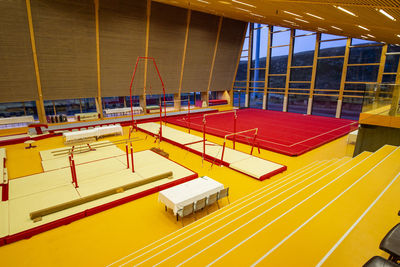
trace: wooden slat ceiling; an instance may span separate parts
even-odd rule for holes
[[[156,1],[168,4],[240,20],[292,28],[326,33],[367,39],[392,44],[400,44],[400,1],[394,0],[237,0],[167,0],[156,0]],[[396,19],[395,22],[378,11],[382,9]],[[356,16],[351,15],[337,8],[338,7],[343,8],[355,14]],[[359,25],[368,29],[368,30],[360,28]],[[317,18],[311,15],[315,15],[321,18]],[[289,14],[293,13],[299,16]]]

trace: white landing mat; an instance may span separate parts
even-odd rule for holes
[[[162,128],[162,136],[177,143],[184,145],[203,140],[202,138],[188,133],[183,132],[167,126],[163,125]],[[158,134],[159,132],[160,125],[156,123],[150,122],[148,123],[143,123],[138,125],[139,128],[145,130],[154,134]]]
[[[8,202],[0,202],[0,238],[9,235],[9,225],[8,206]]]

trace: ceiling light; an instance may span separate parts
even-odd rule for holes
[[[207,4],[211,4],[207,1],[203,0],[196,0],[199,2],[206,3]]]
[[[310,13],[304,13],[306,14],[313,17],[323,20],[325,19],[323,18],[318,16]]]
[[[372,38],[374,38],[376,37],[370,34],[368,34],[366,35]]]
[[[396,36],[400,38],[400,34],[396,34],[398,35]]]
[[[342,11],[347,13],[353,16],[357,16],[356,17],[358,16],[356,15],[352,12],[339,6],[333,6],[335,7]]]
[[[291,24],[296,24],[294,22],[287,20],[284,19],[283,21],[284,21]]]
[[[266,17],[258,14],[252,13],[251,13],[251,15],[259,17],[264,17],[262,18]]]
[[[310,23],[308,21],[301,19],[297,18],[293,18],[299,21],[305,22],[306,23]]]
[[[331,26],[332,28],[342,31],[342,29],[338,27],[334,26]]]
[[[218,1],[219,3],[224,4],[230,5],[231,3],[230,2],[222,1]]]
[[[369,29],[360,25],[357,25],[359,28],[369,31]]]
[[[381,13],[390,19],[394,21],[396,21],[396,19],[392,16],[386,12],[382,9],[379,9],[380,14]]]
[[[369,38],[363,35],[361,35],[361,38],[366,39],[367,39]]]
[[[254,5],[243,2],[238,1],[236,0],[232,0],[232,2],[233,2],[244,5],[249,6],[255,8],[257,7],[255,6]]]
[[[294,16],[301,17],[303,16],[293,13],[283,10],[283,12]]]
[[[234,7],[239,10],[240,10],[251,13],[251,11],[249,10],[237,7]]]
[[[328,31],[326,29],[318,27],[317,29],[320,31]]]

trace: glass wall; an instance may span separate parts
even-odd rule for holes
[[[35,101],[29,101],[27,102],[16,102],[4,103],[0,103],[0,118],[4,117],[8,117],[25,116],[31,115],[36,119],[34,120],[38,119],[38,117],[36,105]]]
[[[77,99],[55,100],[45,100],[44,103],[45,112],[47,116],[52,115],[67,115],[72,116],[75,114],[80,113],[97,112],[96,104],[94,98],[84,98],[82,99]]]
[[[317,33],[298,29],[294,30],[282,27],[250,23],[247,31],[236,78],[233,89],[233,104],[237,107],[263,108],[280,111],[284,110],[284,96],[287,95],[287,111],[304,114],[309,113],[315,115],[344,118],[357,120],[361,111],[364,94],[368,87],[378,83],[395,83],[400,59],[400,47],[367,40],[322,33]],[[387,49],[386,55],[381,53]],[[248,98],[248,105],[244,103]],[[265,107],[262,100],[266,100]]]

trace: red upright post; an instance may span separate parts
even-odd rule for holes
[[[189,129],[188,133],[190,133],[190,96],[188,99],[188,131]]]
[[[161,101],[161,97],[160,100],[160,123],[159,138],[160,143],[162,140],[162,110]]]
[[[205,115],[203,115],[203,161],[205,157],[205,145],[206,147],[205,140],[205,132],[206,124]]]
[[[129,168],[129,154],[128,149],[128,145],[126,142],[126,151],[127,165],[128,170]]]
[[[224,154],[226,143],[226,138],[224,141],[222,153],[221,158],[221,165],[223,161]]]
[[[235,149],[235,137],[236,129],[236,125],[237,115],[235,110],[234,117],[234,129],[233,134],[234,132],[233,137],[233,149]]]
[[[9,183],[7,180],[7,183],[2,185],[2,201],[8,201],[9,199]]]
[[[131,111],[132,125],[135,130],[135,126],[133,114],[133,109],[132,92],[132,88],[133,82],[137,68],[140,57],[138,57],[136,63],[132,77],[130,85],[130,99]]]
[[[252,146],[251,150],[250,155],[252,155],[253,149],[254,147],[257,134],[257,130],[254,135],[253,142],[252,141]]]
[[[73,158],[72,160],[72,164],[74,173],[75,187],[76,188],[80,187],[78,186],[77,177],[75,163]]]
[[[132,173],[133,171],[134,173],[134,163],[133,154],[133,150],[132,143],[130,143],[131,158]]]

